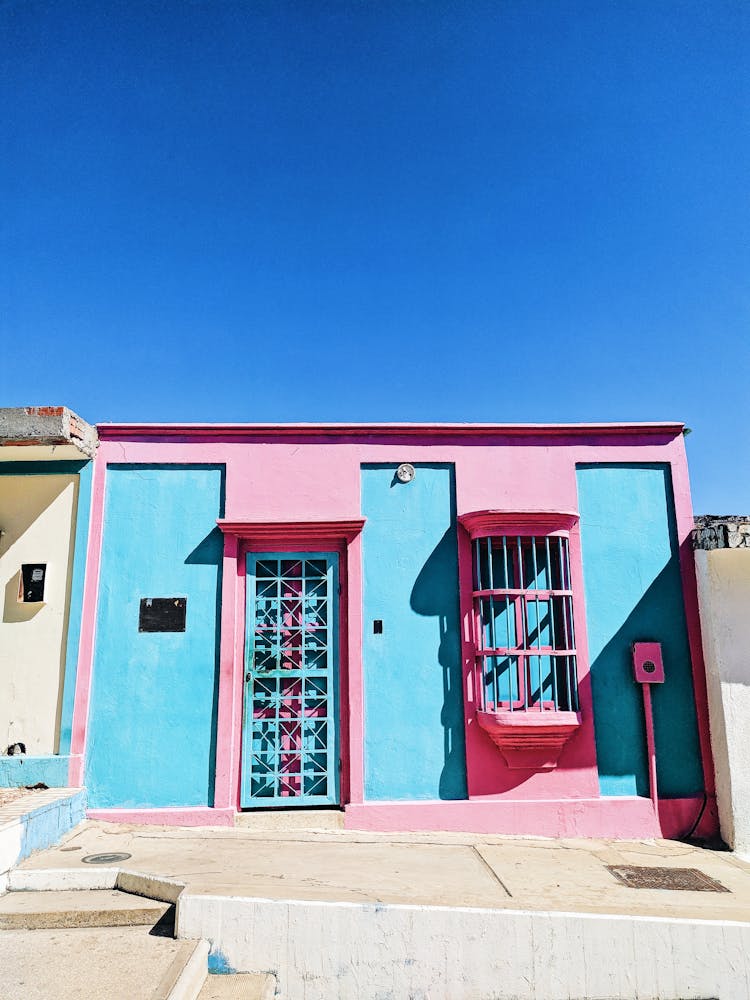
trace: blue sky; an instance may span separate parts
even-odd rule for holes
[[[569,421],[678,419],[694,428],[688,442],[696,511],[750,511],[750,465],[746,444],[750,414],[750,6],[740,2],[295,2],[6,2],[0,5],[2,153],[0,160],[0,402],[4,405],[66,403],[90,420],[279,420]]]

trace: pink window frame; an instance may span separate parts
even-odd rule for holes
[[[516,659],[516,679],[517,699],[494,702],[492,710],[531,711],[559,711],[560,695],[557,700],[532,702],[526,691],[533,683],[529,661],[532,657],[572,658],[575,670],[571,673],[571,664],[566,662],[566,684],[568,688],[568,710],[573,710],[578,698],[575,595],[572,580],[570,531],[565,528],[554,528],[525,525],[523,530],[518,530],[511,524],[492,528],[487,535],[478,529],[472,535],[472,593],[473,631],[476,687],[478,700],[484,708],[488,708],[482,679],[485,658],[494,656]],[[527,587],[477,588],[479,568],[476,562],[477,551],[476,542],[499,539],[510,539],[509,551],[515,580],[523,584],[523,574],[519,544],[523,541],[552,538],[565,539],[565,559],[560,562],[560,582],[569,586],[561,588],[531,589]],[[570,639],[563,648],[555,646],[532,646],[526,642],[528,627],[528,609],[531,601],[550,600],[561,597],[570,599],[570,624],[566,610],[564,621],[566,638]],[[485,646],[482,601],[488,597],[504,599],[512,604],[514,619],[515,645]]]

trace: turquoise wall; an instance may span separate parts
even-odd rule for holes
[[[659,793],[665,797],[690,796],[704,790],[679,561],[670,472],[668,465],[582,465],[577,467],[587,625],[594,706],[594,719],[601,794],[606,795],[649,795],[642,693],[633,678],[631,647],[634,641],[657,641],[663,644],[666,683],[652,686]]]
[[[89,807],[151,807],[212,805],[215,743],[222,536],[215,524],[223,505],[223,468],[202,466],[108,466],[101,571],[86,769]],[[140,598],[187,596],[186,632],[182,633],[138,633]]]
[[[459,629],[459,602],[454,475],[453,465],[416,465],[416,479],[405,485],[395,479],[395,465],[362,467],[362,511],[366,521],[363,533],[363,661],[365,700],[365,798],[371,800],[465,799],[466,779]],[[382,635],[372,632],[375,618],[383,621]]]

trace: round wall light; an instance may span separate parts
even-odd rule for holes
[[[413,465],[409,463],[401,463],[396,470],[396,477],[400,483],[410,483],[415,477],[415,469]]]

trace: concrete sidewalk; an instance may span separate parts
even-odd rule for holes
[[[57,847],[37,853],[18,866],[23,869],[92,869],[81,858],[92,854],[122,852],[133,856],[119,864],[122,868],[185,882],[186,894],[329,902],[390,904],[641,916],[747,922],[750,918],[750,865],[727,852],[713,852],[672,841],[620,841],[523,839],[455,834],[367,834],[344,831],[255,832],[241,829],[116,826],[87,820]],[[696,869],[722,884],[729,892],[629,888],[617,881],[607,865],[625,865]]]

